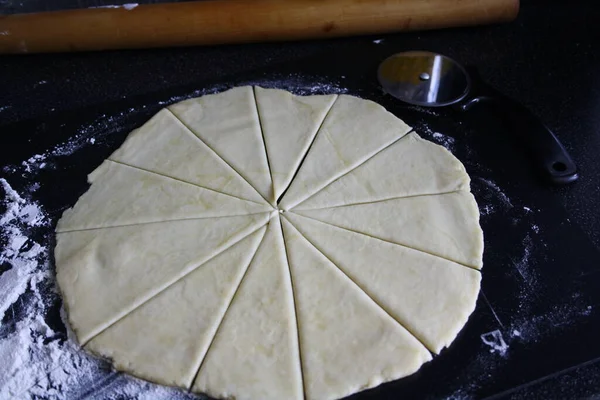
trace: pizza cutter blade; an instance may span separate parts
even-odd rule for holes
[[[423,51],[410,51],[395,54],[384,60],[378,67],[378,79],[385,92],[406,103],[426,107],[438,107],[451,106],[460,111],[468,111],[478,104],[489,104],[492,110],[509,123],[533,156],[535,164],[546,179],[555,184],[560,185],[575,182],[578,178],[576,165],[554,134],[534,115],[522,105],[504,95],[484,82],[473,68],[467,69],[449,57],[435,53]]]

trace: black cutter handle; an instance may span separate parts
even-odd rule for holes
[[[578,179],[577,167],[561,143],[549,128],[529,110],[519,103],[506,96],[481,80],[475,71],[471,70],[470,74],[472,79],[472,95],[466,98],[458,107],[463,111],[467,111],[477,104],[486,104],[501,117],[509,122],[510,126],[527,147],[544,178],[557,185],[562,185],[574,182]]]

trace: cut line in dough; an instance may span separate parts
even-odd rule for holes
[[[303,397],[305,400],[307,391],[305,383],[304,374],[302,364],[302,353],[300,347],[300,333],[298,328],[299,324],[298,317],[298,307],[296,298],[294,282],[292,278],[292,273],[290,265],[290,259],[287,246],[286,235],[283,225],[284,216],[279,216],[280,227],[284,244],[284,248],[287,266],[290,278],[290,283],[292,290],[292,297],[294,309],[294,316],[296,323],[297,330],[296,331],[296,338],[298,346],[298,356],[300,363],[300,367],[302,378],[302,389]]]
[[[122,146],[109,156],[110,160],[149,171],[161,175],[243,199],[262,204],[266,202],[256,190],[173,114],[166,108],[160,111],[142,126],[129,134]]]
[[[57,278],[72,327],[82,345],[102,331],[213,257],[264,225],[268,219],[268,213],[255,215],[165,222],[118,228],[106,228],[98,230],[58,233],[55,251],[56,264],[61,266],[57,270]]]
[[[299,320],[299,332],[306,396],[308,400],[340,398],[361,390],[414,373],[421,365],[431,359],[431,355],[422,344],[379,306],[304,238],[287,220],[283,219],[282,224],[285,231],[286,245],[290,259],[290,267],[297,297]]]
[[[198,267],[189,274],[158,294],[90,340],[86,345],[86,349],[111,360],[118,370],[133,372],[143,378],[163,384],[189,388],[202,360],[231,301],[266,231],[266,227],[262,227]]]
[[[280,209],[288,210],[320,190],[334,180],[355,168],[409,132],[411,128],[379,105],[373,102],[346,95],[339,95],[316,135],[313,143],[297,174],[280,202]],[[368,135],[371,131],[376,131],[378,135]]]
[[[258,118],[258,112],[252,88],[248,86],[230,89],[224,92],[186,100],[167,107],[175,116],[241,176],[256,189],[267,202],[273,205],[273,192],[267,160]]]
[[[475,308],[480,286],[481,275],[478,271],[426,253],[350,231],[292,213],[287,213],[285,217],[307,240],[350,278],[379,305],[420,341],[431,351],[439,354],[441,350],[452,342]]]
[[[242,281],[206,355],[192,388],[194,392],[206,393],[212,397],[244,399],[302,399],[302,383],[291,285],[279,219],[277,213],[270,221],[264,238]]]
[[[301,164],[326,116],[337,98],[338,95],[297,96],[283,90],[254,87],[254,92],[272,179],[275,199],[279,199],[288,187]]]
[[[87,192],[82,195],[74,207],[65,211],[56,228],[56,232],[63,232],[167,221],[225,216],[232,216],[268,212],[273,208],[266,204],[260,204],[244,200],[167,177],[112,161],[106,160],[87,177],[91,185]]]
[[[451,154],[446,148],[423,139],[416,132],[411,132],[378,153],[361,165],[332,182],[327,186],[292,209],[298,210],[328,208],[354,204],[362,204],[397,198],[448,193],[461,190],[469,190],[470,180],[462,163]]]
[[[261,121],[256,94],[256,87],[252,87],[252,92],[257,115],[258,119],[259,128],[260,130],[263,148],[267,162],[267,166],[270,178],[271,186],[271,198],[266,199],[269,203],[275,207],[277,200],[277,196],[275,192],[275,188],[273,182],[273,174],[266,143],[265,138],[265,132],[263,126],[263,122]]]
[[[482,268],[483,233],[479,225],[479,211],[472,193],[459,191],[446,194],[400,198],[364,204],[309,210],[297,210],[291,212],[363,234],[416,249],[477,269]]]

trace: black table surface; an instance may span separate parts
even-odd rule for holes
[[[594,2],[523,1],[519,17],[514,23],[492,26],[291,43],[48,55],[0,56],[0,156],[2,165],[14,165],[72,134],[67,123],[80,124],[107,115],[136,110],[97,151],[85,150],[84,160],[75,158],[68,173],[48,179],[63,183],[62,197],[48,192],[40,200],[58,215],[85,190],[85,175],[121,143],[127,130],[140,124],[165,103],[214,87],[253,82],[277,86],[279,82],[296,81],[305,86],[317,81],[378,101],[416,127],[429,139],[438,129],[456,140],[455,152],[473,176],[473,190],[481,206],[488,203],[501,211],[482,219],[486,242],[483,290],[478,307],[458,341],[415,376],[361,394],[356,398],[453,398],[600,398],[600,251],[600,167],[596,161],[600,147],[600,10]],[[394,52],[414,49],[440,52],[477,68],[484,79],[501,91],[527,106],[553,130],[579,166],[580,178],[575,184],[560,188],[550,187],[536,177],[516,139],[485,117],[465,118],[445,109],[433,112],[402,105],[381,93],[375,79],[376,64]],[[498,329],[510,346],[509,356],[477,355],[487,348],[481,335]],[[1,2],[0,12],[25,12],[47,10],[48,2]],[[53,1],[52,9],[117,3]],[[528,318],[540,320],[529,340],[519,338]],[[526,269],[519,263],[531,242],[535,243]],[[43,124],[43,136],[35,132]],[[525,295],[528,310],[522,310]]]

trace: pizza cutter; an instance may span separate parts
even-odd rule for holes
[[[555,184],[562,185],[576,181],[578,177],[576,165],[555,135],[534,115],[527,109],[482,81],[475,70],[468,70],[452,59],[444,55],[423,51],[409,51],[395,54],[384,60],[378,67],[378,79],[385,92],[406,103],[426,107],[437,107],[452,106],[457,110],[466,112],[481,104],[487,104],[504,119],[508,121],[532,155],[536,165],[546,179]]]

